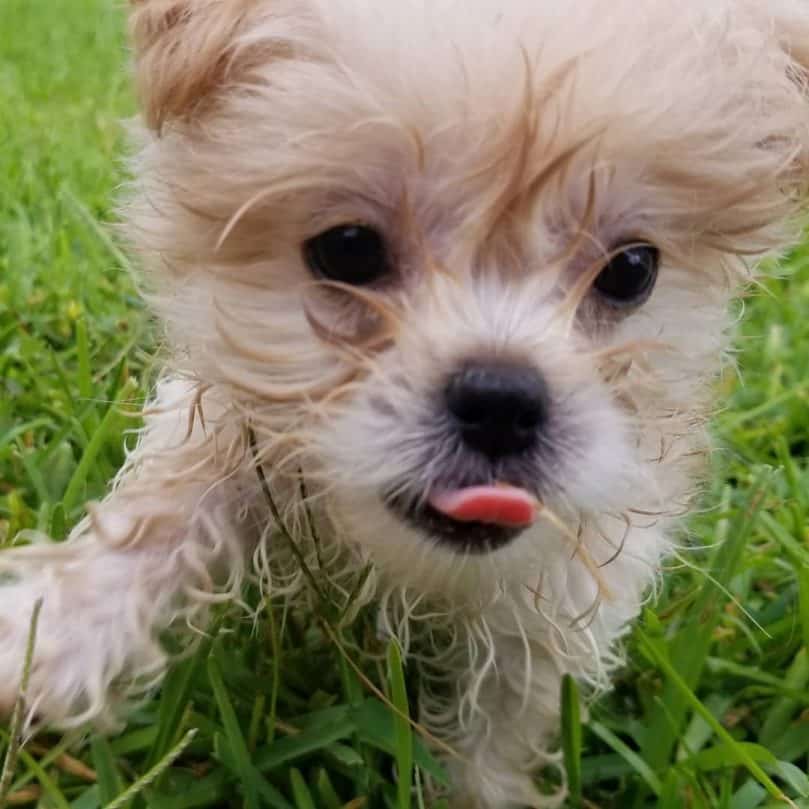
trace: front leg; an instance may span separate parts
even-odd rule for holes
[[[545,809],[561,805],[566,795],[565,774],[558,745],[562,679],[567,673],[597,689],[605,684],[608,671],[618,661],[610,649],[636,608],[635,597],[600,605],[597,586],[586,568],[563,556],[568,571],[553,578],[557,586],[535,596],[525,588],[504,595],[489,606],[460,620],[456,637],[454,708],[443,706],[444,734],[461,757],[448,763],[459,795],[452,809]],[[559,787],[539,790],[537,777],[544,768],[557,771]],[[456,717],[447,728],[446,717],[453,713]]]
[[[31,615],[38,598],[43,601],[28,692],[29,712],[49,723],[65,726],[92,720],[103,723],[113,721],[122,703],[155,683],[167,665],[159,635],[164,629],[198,625],[217,591],[235,592],[241,581],[247,547],[243,521],[238,518],[239,472],[244,456],[244,442],[238,430],[208,418],[207,429],[193,415],[197,405],[194,389],[186,383],[166,382],[161,385],[138,444],[108,497],[92,509],[64,543],[42,542],[0,553],[0,711],[8,713],[18,693]]]
[[[553,794],[541,794],[537,786],[536,776],[542,767],[555,767],[563,775],[560,756],[554,747],[558,734],[562,666],[545,648],[521,638],[491,634],[487,641],[493,644],[491,658],[480,668],[474,666],[460,674],[458,696],[459,729],[450,743],[460,757],[448,763],[456,793],[452,809],[546,809],[560,805],[565,797],[563,786]]]
[[[427,693],[425,722],[462,755],[447,762],[459,794],[452,809],[543,809],[560,805],[565,799],[566,779],[559,747],[562,678],[568,673],[581,683],[590,698],[609,688],[612,672],[623,663],[619,643],[638,613],[667,542],[661,527],[633,529],[604,548],[604,536],[584,524],[575,549],[547,542],[537,577],[525,573],[526,581],[536,581],[536,585],[506,587],[482,607],[454,616],[452,631],[442,634],[452,640],[437,662],[451,658],[450,672],[439,673],[437,694]],[[548,794],[538,787],[537,776],[543,768],[557,770],[560,787]],[[456,684],[448,701],[446,682]],[[611,549],[620,544],[623,551],[616,557]],[[607,563],[599,554],[611,554]],[[430,648],[442,649],[436,641]]]

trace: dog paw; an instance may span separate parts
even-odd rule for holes
[[[121,613],[122,595],[120,591],[100,592],[70,571],[34,571],[27,569],[17,578],[0,584],[0,714],[9,715],[19,694],[34,609],[37,602],[43,599],[35,638],[32,664],[26,690],[25,708],[29,718],[45,724],[65,728],[91,721],[103,727],[114,727],[120,710],[135,691],[134,683],[163,672],[165,654],[148,626],[140,625],[136,616]]]
[[[522,771],[516,772],[509,769],[508,765],[501,762],[499,766],[492,763],[488,766],[467,764],[450,768],[453,782],[458,791],[452,797],[449,804],[452,809],[555,809],[563,804],[567,793],[563,788],[549,793],[541,792],[532,776]]]

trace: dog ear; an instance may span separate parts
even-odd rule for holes
[[[232,77],[236,62],[238,37],[256,0],[130,0],[130,31],[135,50],[137,87],[143,116],[148,126],[158,134],[170,120],[191,118],[210,97],[213,91]]]

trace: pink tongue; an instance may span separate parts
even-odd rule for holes
[[[512,487],[491,485],[474,487],[433,495],[429,501],[432,508],[444,515],[460,522],[474,522],[511,527],[525,527],[534,523],[538,517],[539,504],[535,497],[523,489]]]

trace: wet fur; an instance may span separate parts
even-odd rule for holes
[[[457,807],[484,809],[554,805],[563,795],[539,796],[531,777],[541,765],[554,765],[560,679],[568,671],[598,692],[621,660],[617,643],[651,592],[702,471],[711,386],[727,349],[728,303],[748,282],[759,259],[795,242],[809,171],[809,113],[805,66],[809,61],[809,10],[797,1],[616,0],[606,15],[600,2],[413,0],[134,0],[130,13],[142,117],[124,221],[149,297],[173,347],[139,441],[105,501],[94,506],[64,545],[38,541],[0,554],[0,703],[8,710],[15,697],[31,609],[40,596],[44,605],[30,692],[30,713],[60,726],[116,722],[127,702],[154,686],[168,663],[157,634],[203,626],[213,600],[237,597],[244,577],[255,570],[267,591],[301,601],[311,597],[300,567],[278,535],[256,471],[256,456],[309,565],[347,598],[365,571],[357,604],[377,603],[381,624],[422,669],[421,721],[458,753],[448,758]],[[400,521],[382,502],[382,493],[417,503],[437,481],[461,484],[486,473],[460,454],[435,402],[443,380],[464,358],[499,356],[537,365],[553,391],[553,420],[540,456],[502,474],[531,480],[546,509],[539,523],[497,554],[476,556],[449,551]],[[382,228],[395,249],[397,282],[365,293],[315,284],[301,260],[300,243],[330,225],[359,220]],[[624,239],[649,239],[665,256],[652,300],[633,313],[606,310],[588,290],[607,253]],[[309,514],[317,522],[321,548],[307,539]],[[300,469],[311,501],[302,507]]]

